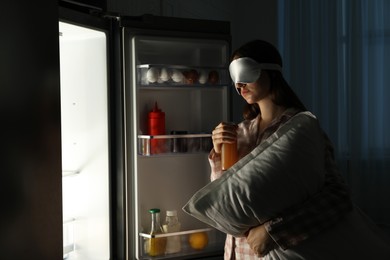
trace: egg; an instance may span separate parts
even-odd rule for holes
[[[162,68],[159,75],[159,79],[158,82],[166,82],[170,80],[170,77],[169,72],[167,68]]]
[[[219,83],[219,75],[217,71],[213,70],[214,71],[210,71],[208,78],[208,82],[211,84],[215,84]]]
[[[178,83],[183,81],[184,77],[183,73],[180,71],[176,69],[173,69],[171,73],[171,77],[174,82]]]
[[[153,67],[149,69],[148,70],[146,74],[146,78],[148,82],[153,83],[157,82],[157,81],[159,77],[159,69]]]
[[[197,71],[193,69],[191,69],[191,70],[183,72],[185,78],[185,82],[188,84],[193,84],[197,82],[198,82],[199,75]]]
[[[200,84],[205,84],[208,80],[208,72],[205,70],[201,70],[199,74],[199,78],[198,80]]]

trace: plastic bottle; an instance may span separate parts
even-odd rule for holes
[[[164,226],[163,224],[163,228],[166,233],[179,232],[181,228],[181,225],[179,221],[178,222],[177,211],[175,210],[168,210],[166,213],[166,220]],[[168,236],[167,238],[166,253],[169,254],[173,253],[177,253],[181,251],[181,240],[180,236]]]
[[[237,142],[233,142],[235,143],[224,143],[222,144],[221,157],[222,170],[224,171],[228,169],[237,162],[238,158],[237,146]]]
[[[166,246],[166,241],[167,241],[166,237],[155,237],[155,236],[160,234],[164,234],[164,230],[161,226],[160,219],[160,209],[155,208],[148,211],[151,213],[151,224],[150,233],[151,237],[149,240],[146,248],[149,255],[152,256],[158,256],[163,255],[165,254]]]
[[[157,102],[155,102],[155,106],[154,107],[148,114],[148,135],[154,136],[155,135],[163,135],[166,133],[165,124],[165,114],[162,110],[158,108]],[[166,140],[164,139],[153,139],[153,137],[150,141],[150,153],[153,154],[163,153],[165,150],[165,146]]]

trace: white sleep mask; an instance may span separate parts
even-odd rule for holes
[[[260,77],[262,69],[282,71],[282,67],[278,64],[270,63],[257,63],[254,59],[246,57],[242,57],[244,58],[240,58],[233,60],[230,64],[229,69],[230,75],[232,79],[235,84],[240,83],[252,83],[256,81]]]

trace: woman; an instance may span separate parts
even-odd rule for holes
[[[232,60],[229,70],[237,91],[245,100],[248,104],[244,113],[244,121],[237,126],[221,122],[212,133],[213,148],[209,155],[209,159],[212,171],[211,176],[212,180],[218,179],[224,173],[221,169],[221,148],[223,143],[231,143],[237,140],[239,157],[242,158],[270,136],[296,114],[307,110],[284,79],[281,72],[282,62],[281,56],[274,46],[264,41],[256,40],[244,45],[233,53]],[[324,134],[326,142],[325,165],[327,171],[322,189],[303,204],[285,210],[284,213],[260,226],[254,227],[246,233],[247,237],[235,237],[227,235],[225,246],[225,259],[256,259],[267,254],[275,248],[286,249],[304,244],[309,240],[314,239],[321,233],[343,221],[353,208],[347,187],[336,169],[332,146]],[[302,256],[294,254],[288,255],[288,259],[294,259]]]

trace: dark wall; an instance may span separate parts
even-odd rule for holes
[[[7,0],[1,2],[0,31],[1,35],[0,46],[0,110],[1,116],[0,137],[2,141],[0,147],[0,231],[0,256],[1,260],[14,259],[62,259],[61,167],[60,102],[58,46],[58,10],[57,1],[47,0],[34,1],[24,0]]]
[[[60,5],[64,7],[74,8],[75,9],[86,10],[95,9],[105,11],[109,11],[107,8],[107,0],[63,0],[59,0]]]

